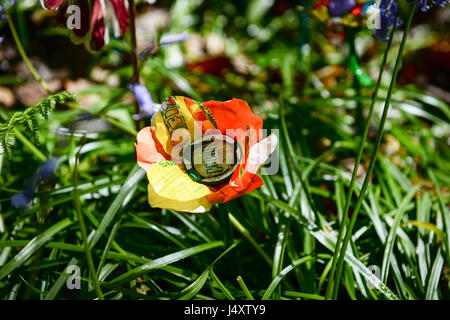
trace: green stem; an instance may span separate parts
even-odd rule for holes
[[[83,214],[81,209],[81,205],[78,190],[78,166],[79,158],[82,147],[81,146],[75,158],[74,177],[74,195],[75,209],[80,228],[82,235],[84,249],[88,264],[89,271],[94,284],[95,289],[99,299],[104,300],[103,294],[101,290],[94,264],[89,245],[86,225],[84,219]],[[81,142],[84,143],[84,136]]]
[[[379,125],[378,131],[374,148],[373,148],[368,169],[365,177],[361,191],[357,199],[356,205],[348,228],[346,232],[343,244],[340,253],[338,263],[338,267],[335,279],[334,278],[333,299],[337,298],[338,291],[343,267],[345,254],[349,241],[351,237],[353,228],[367,189],[370,181],[370,177],[373,171],[383,134],[384,126],[386,121],[391,99],[392,93],[395,86],[398,74],[400,68],[400,64],[403,53],[408,35],[417,6],[418,0],[415,0],[413,6],[409,15],[405,30],[402,39],[396,61],[383,110],[381,121]]]
[[[310,73],[311,65],[311,51],[310,38],[309,17],[307,13],[311,7],[311,0],[303,0],[299,3],[305,10],[300,13],[300,19],[301,23],[300,32],[300,57],[304,68],[303,72],[305,76],[305,81],[302,88],[303,94],[309,88],[311,81],[311,71]]]
[[[129,12],[130,23],[129,24],[130,28],[131,40],[131,61],[133,70],[132,81],[133,82],[138,84],[140,81],[140,70],[138,64],[137,44],[136,29],[136,9],[134,0],[128,0]],[[139,131],[140,127],[140,120],[135,120],[136,131]],[[139,114],[139,106],[137,101],[135,101],[135,114]]]
[[[253,238],[250,234],[250,233],[234,216],[230,213],[229,212],[229,217],[230,221],[236,228],[253,246],[261,255],[265,261],[266,261],[269,266],[272,266],[273,263],[271,259]]]
[[[334,252],[330,271],[330,275],[327,286],[326,293],[326,298],[330,299],[333,291],[334,279],[338,258],[339,249],[343,238],[345,227],[347,226],[348,214],[355,185],[359,166],[361,161],[364,148],[371,122],[373,117],[375,104],[377,98],[383,75],[385,66],[387,61],[388,53],[391,47],[394,34],[396,27],[398,16],[396,16],[393,29],[390,36],[383,58],[380,68],[380,70],[377,81],[372,97],[366,124],[361,141],[353,170],[350,184],[346,199],[342,218]]]
[[[33,66],[30,61],[22,45],[19,37],[15,27],[10,16],[7,14],[7,20],[13,37],[19,52],[26,66],[32,75],[40,85],[48,94],[52,94],[52,93],[47,83],[41,78],[39,74]],[[42,161],[46,161],[47,157],[30,142],[21,132],[14,128],[14,132],[17,138],[38,158]]]
[[[9,15],[7,15],[7,20],[13,37],[19,52],[26,66],[32,75],[40,85],[48,94],[52,94],[52,92],[49,87],[47,83],[41,78],[39,74],[33,66],[30,61],[22,45],[19,37],[15,27]]]

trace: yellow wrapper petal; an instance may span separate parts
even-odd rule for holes
[[[202,184],[196,182],[191,179],[186,172],[172,161],[168,160],[155,164],[147,171],[147,175],[149,182],[148,190],[149,194],[149,204],[153,207],[157,207],[190,212],[203,212],[207,211],[211,208],[212,204],[205,199],[205,196],[212,193],[209,188]]]
[[[170,134],[164,122],[160,111],[155,115],[154,122],[152,125],[156,128],[155,131],[155,135],[158,141],[159,141],[166,152],[166,153],[170,155],[172,150],[172,145],[170,137]]]
[[[178,211],[194,213],[201,213],[208,212],[211,208],[213,204],[208,201],[205,197],[200,198],[189,201],[178,201],[171,199],[167,199],[163,197],[156,193],[149,183],[148,188],[149,204],[153,207],[168,209]]]

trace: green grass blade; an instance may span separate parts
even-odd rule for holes
[[[405,211],[407,205],[409,204],[416,193],[422,185],[420,184],[413,187],[403,199],[399,207],[396,212],[394,222],[390,230],[385,244],[385,248],[383,256],[381,271],[381,281],[386,282],[388,274],[388,268],[390,264],[391,257],[394,244],[397,233],[397,229],[399,225]]]
[[[241,288],[243,292],[249,301],[250,300],[254,300],[254,298],[253,296],[249,290],[242,277],[240,276],[239,275],[236,279]]]
[[[231,293],[220,280],[213,270],[211,268],[210,270],[210,275],[213,280],[217,285],[219,288],[229,300],[235,300],[234,296]]]
[[[269,300],[283,278],[298,266],[309,261],[316,259],[315,257],[308,256],[303,258],[302,258],[294,262],[282,270],[272,281],[269,286],[266,290],[262,298],[262,300]]]
[[[145,175],[145,171],[138,166],[138,164],[135,164],[130,173],[127,179],[120,190],[113,202],[105,214],[103,218],[95,232],[90,240],[90,248],[92,249],[105,231],[107,227],[111,224],[115,217],[118,212],[125,207],[128,201],[130,201],[136,189],[139,182]],[[127,202],[124,200],[128,200]]]
[[[126,280],[136,278],[143,274],[148,272],[152,270],[158,269],[162,267],[200,253],[204,251],[210,250],[224,245],[222,241],[214,241],[216,242],[211,242],[192,247],[187,249],[176,252],[154,260],[150,262],[129,271],[117,277],[110,282],[112,284],[125,282]]]
[[[181,291],[181,296],[177,299],[182,300],[189,300],[196,296],[198,292],[202,289],[207,280],[210,273],[211,268],[224,256],[230,251],[236,247],[240,242],[235,242],[214,260],[202,274],[190,285],[186,288]]]
[[[208,267],[200,276],[200,277],[196,279],[193,283],[181,291],[181,296],[177,299],[180,300],[189,300],[196,296],[198,292],[202,289],[208,278],[210,273],[210,269]]]
[[[425,299],[428,300],[434,300],[438,299],[437,292],[437,288],[440,278],[442,270],[444,263],[444,259],[441,254],[441,249],[439,249],[436,255],[436,257],[431,270],[426,291]]]

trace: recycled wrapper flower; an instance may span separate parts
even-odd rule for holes
[[[182,211],[199,213],[209,211],[213,204],[226,202],[243,195],[263,185],[263,181],[256,173],[276,149],[278,138],[274,133],[263,139],[262,126],[263,122],[261,118],[253,114],[248,104],[244,100],[234,99],[225,102],[211,101],[201,103],[186,97],[177,96],[167,98],[162,104],[160,111],[153,116],[151,126],[142,129],[137,135],[136,148],[138,164],[146,171],[149,182],[148,187],[148,201],[151,206]]]
[[[117,37],[125,34],[129,23],[127,0],[68,0],[68,6],[67,10],[68,18],[67,22],[70,27],[70,39],[77,44],[84,43],[88,49],[95,50],[99,50],[109,42],[110,32]],[[63,5],[64,0],[40,0],[43,7],[54,10]],[[79,8],[79,12],[75,8]]]

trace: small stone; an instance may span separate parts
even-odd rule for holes
[[[0,87],[0,105],[4,105],[6,108],[10,108],[14,105],[15,101],[15,99],[14,94],[12,90],[6,87]]]

